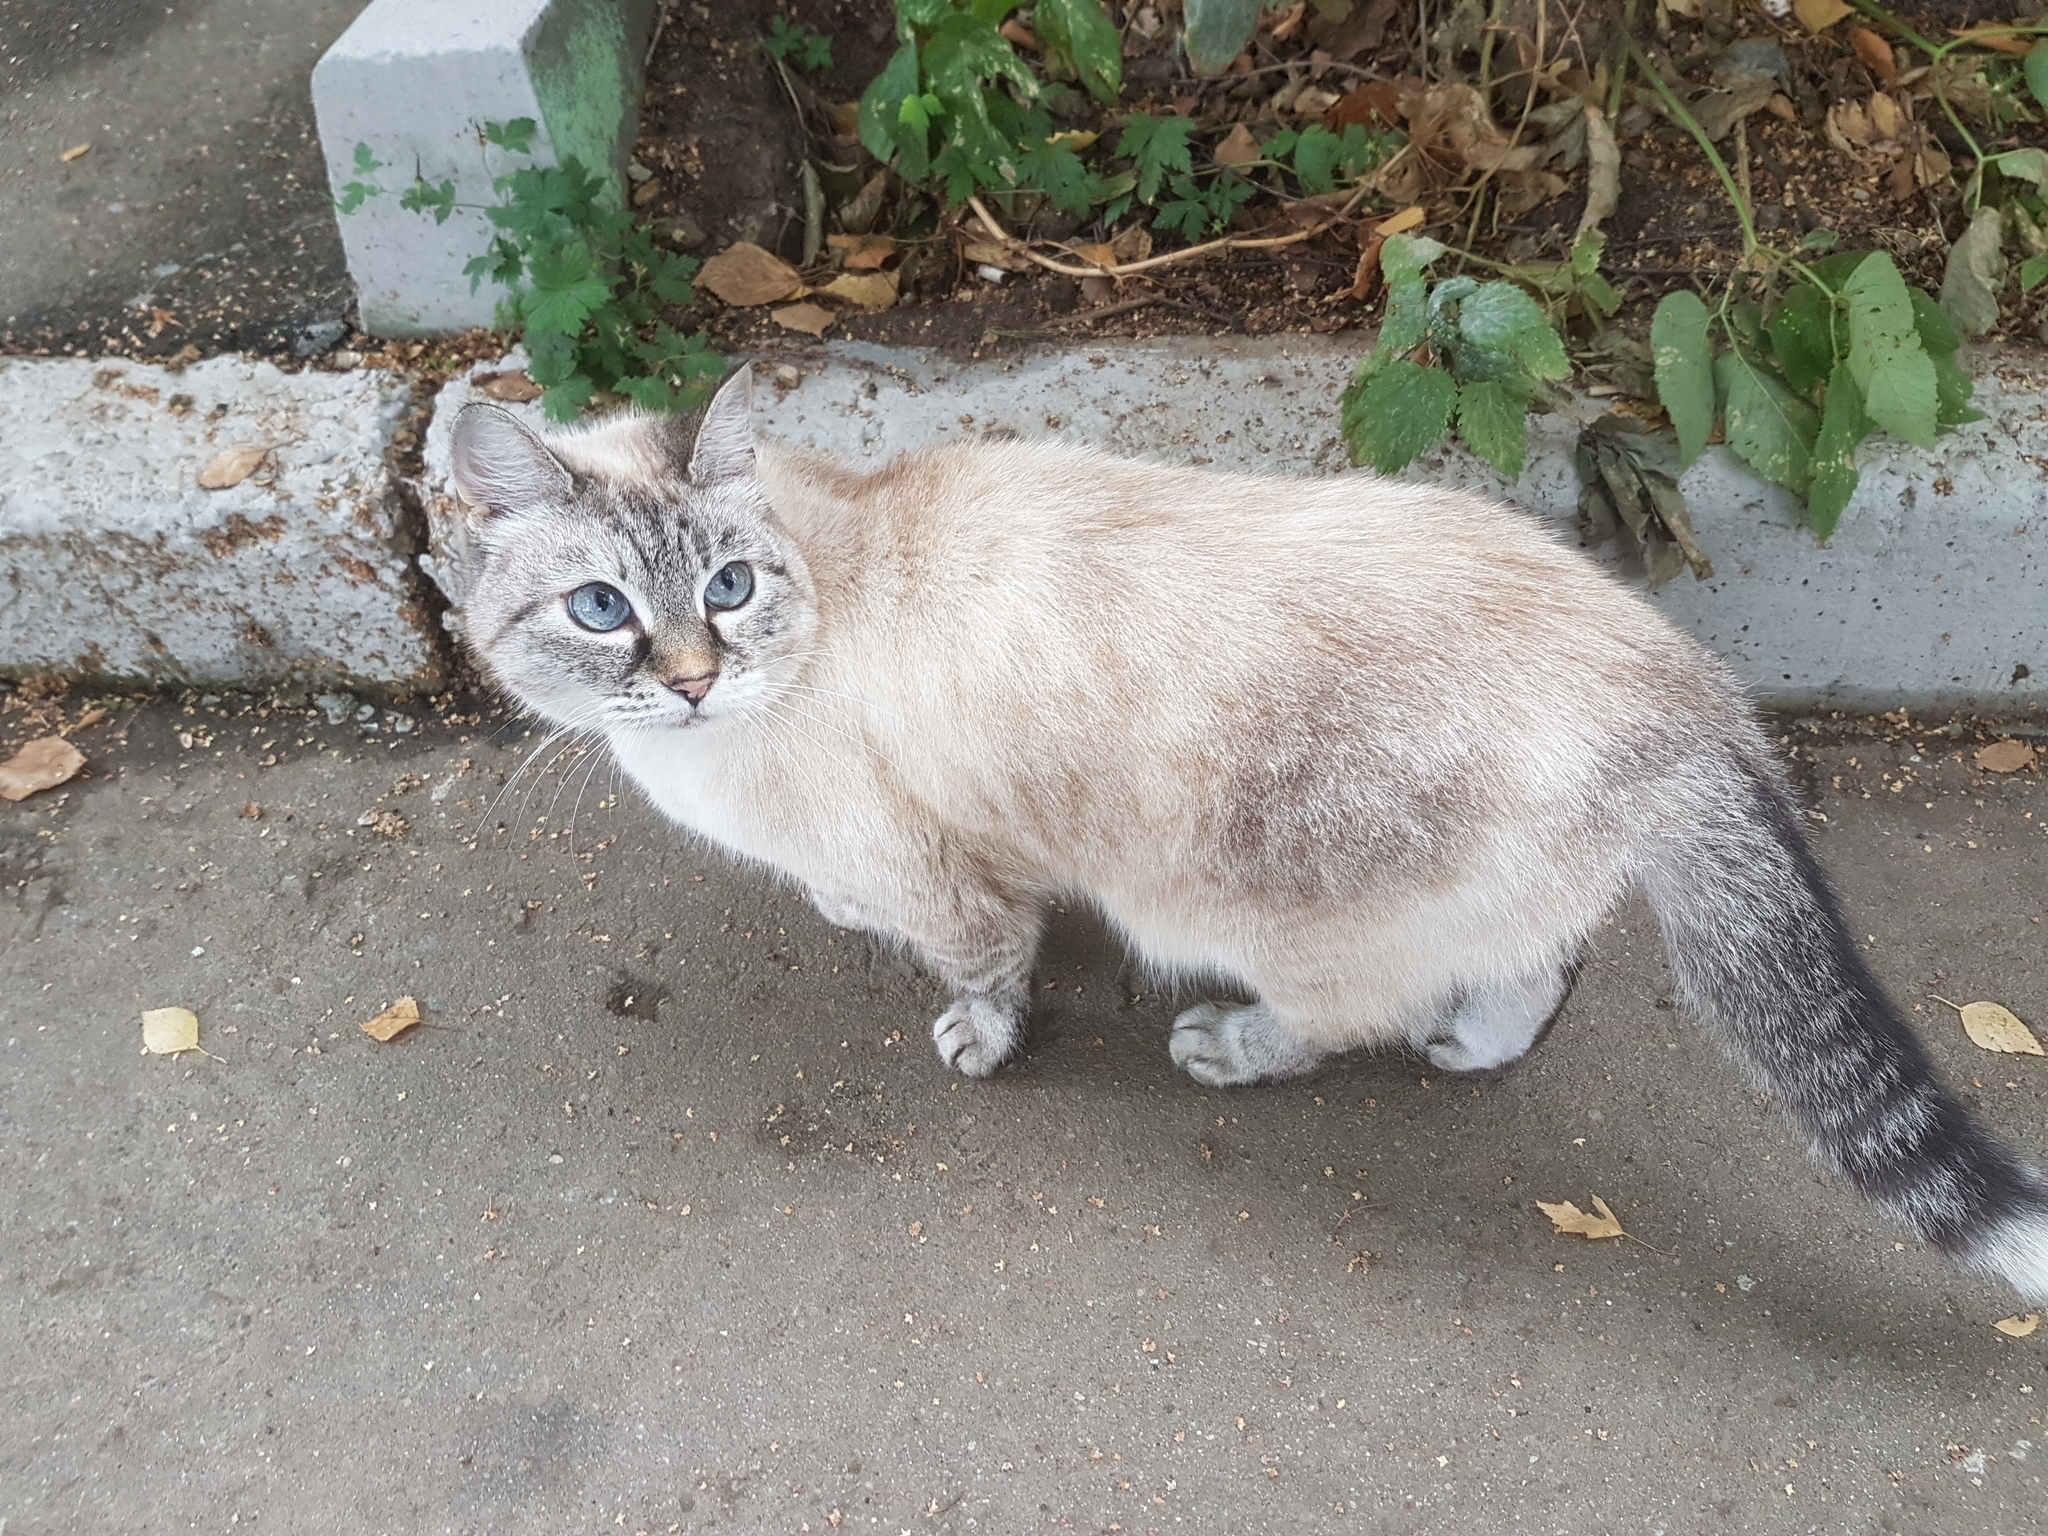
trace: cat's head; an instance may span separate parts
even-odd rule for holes
[[[770,706],[798,667],[815,629],[814,590],[800,554],[773,511],[757,471],[749,371],[743,368],[721,388],[696,429],[659,417],[630,415],[542,438],[504,410],[472,404],[457,418],[452,469],[481,561],[464,609],[465,633],[496,681],[557,725],[605,729],[710,727]]]

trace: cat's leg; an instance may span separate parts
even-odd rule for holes
[[[1029,971],[1038,946],[1042,916],[1037,908],[980,891],[954,893],[947,902],[943,921],[919,924],[920,931],[908,937],[952,993],[952,1003],[933,1024],[932,1035],[941,1059],[969,1077],[988,1077],[1015,1053],[1021,1040],[1030,994]]]
[[[1313,1069],[1322,1055],[1303,1042],[1265,1003],[1238,1004],[1209,1002],[1187,1009],[1176,1018],[1168,1048],[1174,1062],[1201,1083],[1216,1088],[1301,1075]]]
[[[1446,1071],[1473,1072],[1498,1068],[1524,1055],[1541,1039],[1561,1011],[1576,974],[1576,966],[1560,966],[1532,973],[1507,983],[1477,988],[1461,998],[1448,1016],[1433,1027],[1422,1046],[1431,1061]]]

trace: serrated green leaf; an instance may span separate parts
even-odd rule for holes
[[[531,154],[531,139],[539,127],[535,119],[522,117],[503,122],[487,121],[483,130],[485,141],[514,154]]]
[[[1566,379],[1572,370],[1564,346],[1540,305],[1523,289],[1503,280],[1483,283],[1461,301],[1458,323],[1459,334],[1475,347],[1511,356],[1530,377],[1546,380]]]
[[[1092,184],[1085,166],[1071,144],[1060,140],[1040,139],[1024,144],[1018,163],[1020,185],[1041,190],[1055,207],[1078,216],[1087,214],[1092,202]]]
[[[1710,313],[1692,290],[1678,290],[1664,297],[1654,312],[1651,335],[1654,373],[1659,400],[1669,414],[1678,437],[1681,467],[1689,467],[1698,457],[1712,433],[1716,403],[1712,347],[1709,338]]]
[[[1846,361],[1836,366],[1829,380],[1825,406],[1811,457],[1807,509],[1809,526],[1820,539],[1831,536],[1859,481],[1855,452],[1874,427],[1866,413],[1861,392]]]
[[[596,387],[594,381],[584,374],[576,373],[558,384],[546,389],[542,397],[543,410],[549,421],[566,422],[574,419],[580,410],[594,398]]]
[[[2038,42],[2025,56],[2024,71],[2029,87],[2037,102],[2048,108],[2048,42]]]
[[[1090,94],[1105,106],[1115,106],[1122,87],[1122,38],[1099,0],[1038,0],[1033,15],[1034,29],[1050,63],[1073,72]]]
[[[1846,344],[1846,327],[1838,336],[1834,302],[1816,287],[1803,282],[1794,285],[1771,316],[1766,328],[1772,347],[1788,383],[1798,394],[1811,395],[1828,377]]]
[[[1190,140],[1197,125],[1189,118],[1128,112],[1121,117],[1122,130],[1116,154],[1133,159],[1138,198],[1149,205],[1155,201],[1164,177],[1172,171],[1192,174]]]
[[[1738,351],[1729,351],[1716,359],[1715,372],[1728,446],[1767,479],[1803,495],[1810,480],[1811,445],[1818,429],[1818,417],[1812,407]]]
[[[1984,163],[2007,177],[2028,181],[2038,188],[2048,188],[2048,152],[2038,148],[2027,147],[2008,151],[1988,157]]]
[[[1936,437],[1938,400],[1934,367],[1919,338],[1907,289],[1888,254],[1880,252],[1866,256],[1843,286],[1849,338],[1847,363],[1862,392],[1870,421],[1921,448],[1932,447]]]
[[[1386,364],[1366,385],[1358,399],[1349,437],[1354,456],[1384,473],[1397,473],[1443,437],[1458,403],[1458,385],[1443,370],[1423,368],[1402,357]]]
[[[1458,433],[1467,446],[1511,481],[1518,479],[1527,461],[1527,397],[1504,382],[1490,380],[1464,384],[1458,392]]]
[[[381,162],[377,160],[367,143],[358,142],[354,148],[353,168],[358,175],[369,175],[384,167]]]
[[[1998,293],[2007,273],[2001,251],[2003,236],[2001,216],[1996,208],[1980,207],[1962,236],[1952,245],[1942,281],[1941,304],[1964,335],[1981,336],[1996,326],[1999,312]]]
[[[1335,188],[1335,171],[1345,146],[1338,136],[1319,124],[1312,124],[1301,131],[1290,147],[1292,167],[1306,191],[1312,194],[1328,193]],[[1267,152],[1271,158],[1278,158],[1282,151],[1273,149],[1269,141]]]

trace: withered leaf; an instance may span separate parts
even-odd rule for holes
[[[421,1021],[422,1016],[417,1002],[412,995],[404,995],[399,998],[384,1012],[360,1025],[362,1030],[380,1042],[387,1042]]]
[[[822,292],[845,300],[869,311],[879,311],[892,307],[897,301],[897,284],[894,274],[875,272],[871,273],[843,273],[824,286]]]
[[[524,370],[509,370],[478,375],[473,381],[479,393],[491,399],[511,403],[524,403],[540,398],[544,391]]]
[[[2037,749],[2029,743],[2007,738],[1980,748],[1974,755],[1975,765],[1981,770],[2003,774],[2015,772],[2033,766],[2037,758]]]
[[[215,455],[199,472],[197,482],[201,488],[211,490],[230,488],[243,482],[259,467],[268,451],[266,447],[246,445],[225,449]]]
[[[807,301],[772,310],[769,318],[784,329],[803,332],[821,338],[836,318],[831,311]]]
[[[758,306],[796,297],[804,290],[798,270],[764,248],[748,242],[739,242],[710,258],[699,271],[696,282],[728,304],[738,307]]]
[[[195,1013],[184,1008],[167,1007],[147,1010],[141,1016],[145,1052],[152,1054],[175,1054],[198,1048],[200,1023]]]
[[[18,802],[33,794],[66,782],[80,771],[86,762],[85,756],[65,738],[54,736],[30,741],[0,767],[0,798]]]
[[[1889,44],[1875,32],[1865,27],[1855,27],[1848,32],[1848,38],[1859,57],[1883,85],[1889,87],[1896,80],[1898,72],[1894,55]]]
[[[2039,1314],[2014,1315],[1995,1321],[1992,1326],[2006,1335],[2017,1338],[2030,1336],[2038,1329],[2041,1319]]]
[[[1980,1001],[1959,1005],[1931,993],[1935,1000],[1955,1009],[1969,1038],[1983,1050],[2011,1054],[2048,1055],[2029,1027],[2007,1008],[1995,1002]]]
[[[1841,0],[1794,0],[1793,9],[1798,18],[1810,33],[1819,33],[1844,17],[1853,13],[1853,7]]]
[[[1591,1240],[1618,1238],[1628,1235],[1611,1209],[1601,1197],[1594,1195],[1591,1200],[1595,1209],[1593,1213],[1582,1212],[1573,1202],[1535,1202],[1538,1207],[1552,1222],[1556,1233],[1563,1235],[1579,1235]]]
[[[1260,146],[1246,125],[1239,122],[1214,149],[1213,157],[1216,164],[1227,167],[1249,163],[1260,158],[1261,154]]]

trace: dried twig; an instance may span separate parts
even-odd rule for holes
[[[999,244],[1048,271],[1072,277],[1108,276],[1115,278],[1182,263],[1221,251],[1240,249],[1271,249],[1294,245],[1323,232],[1349,216],[1372,190],[1371,182],[1362,182],[1337,212],[1313,226],[1282,237],[1224,237],[1136,262],[1099,266],[1077,266],[1063,263],[1033,251],[1027,243],[1007,233],[978,197],[969,197],[968,204],[990,236]],[[1380,169],[1389,170],[1409,148],[1405,146]]]

